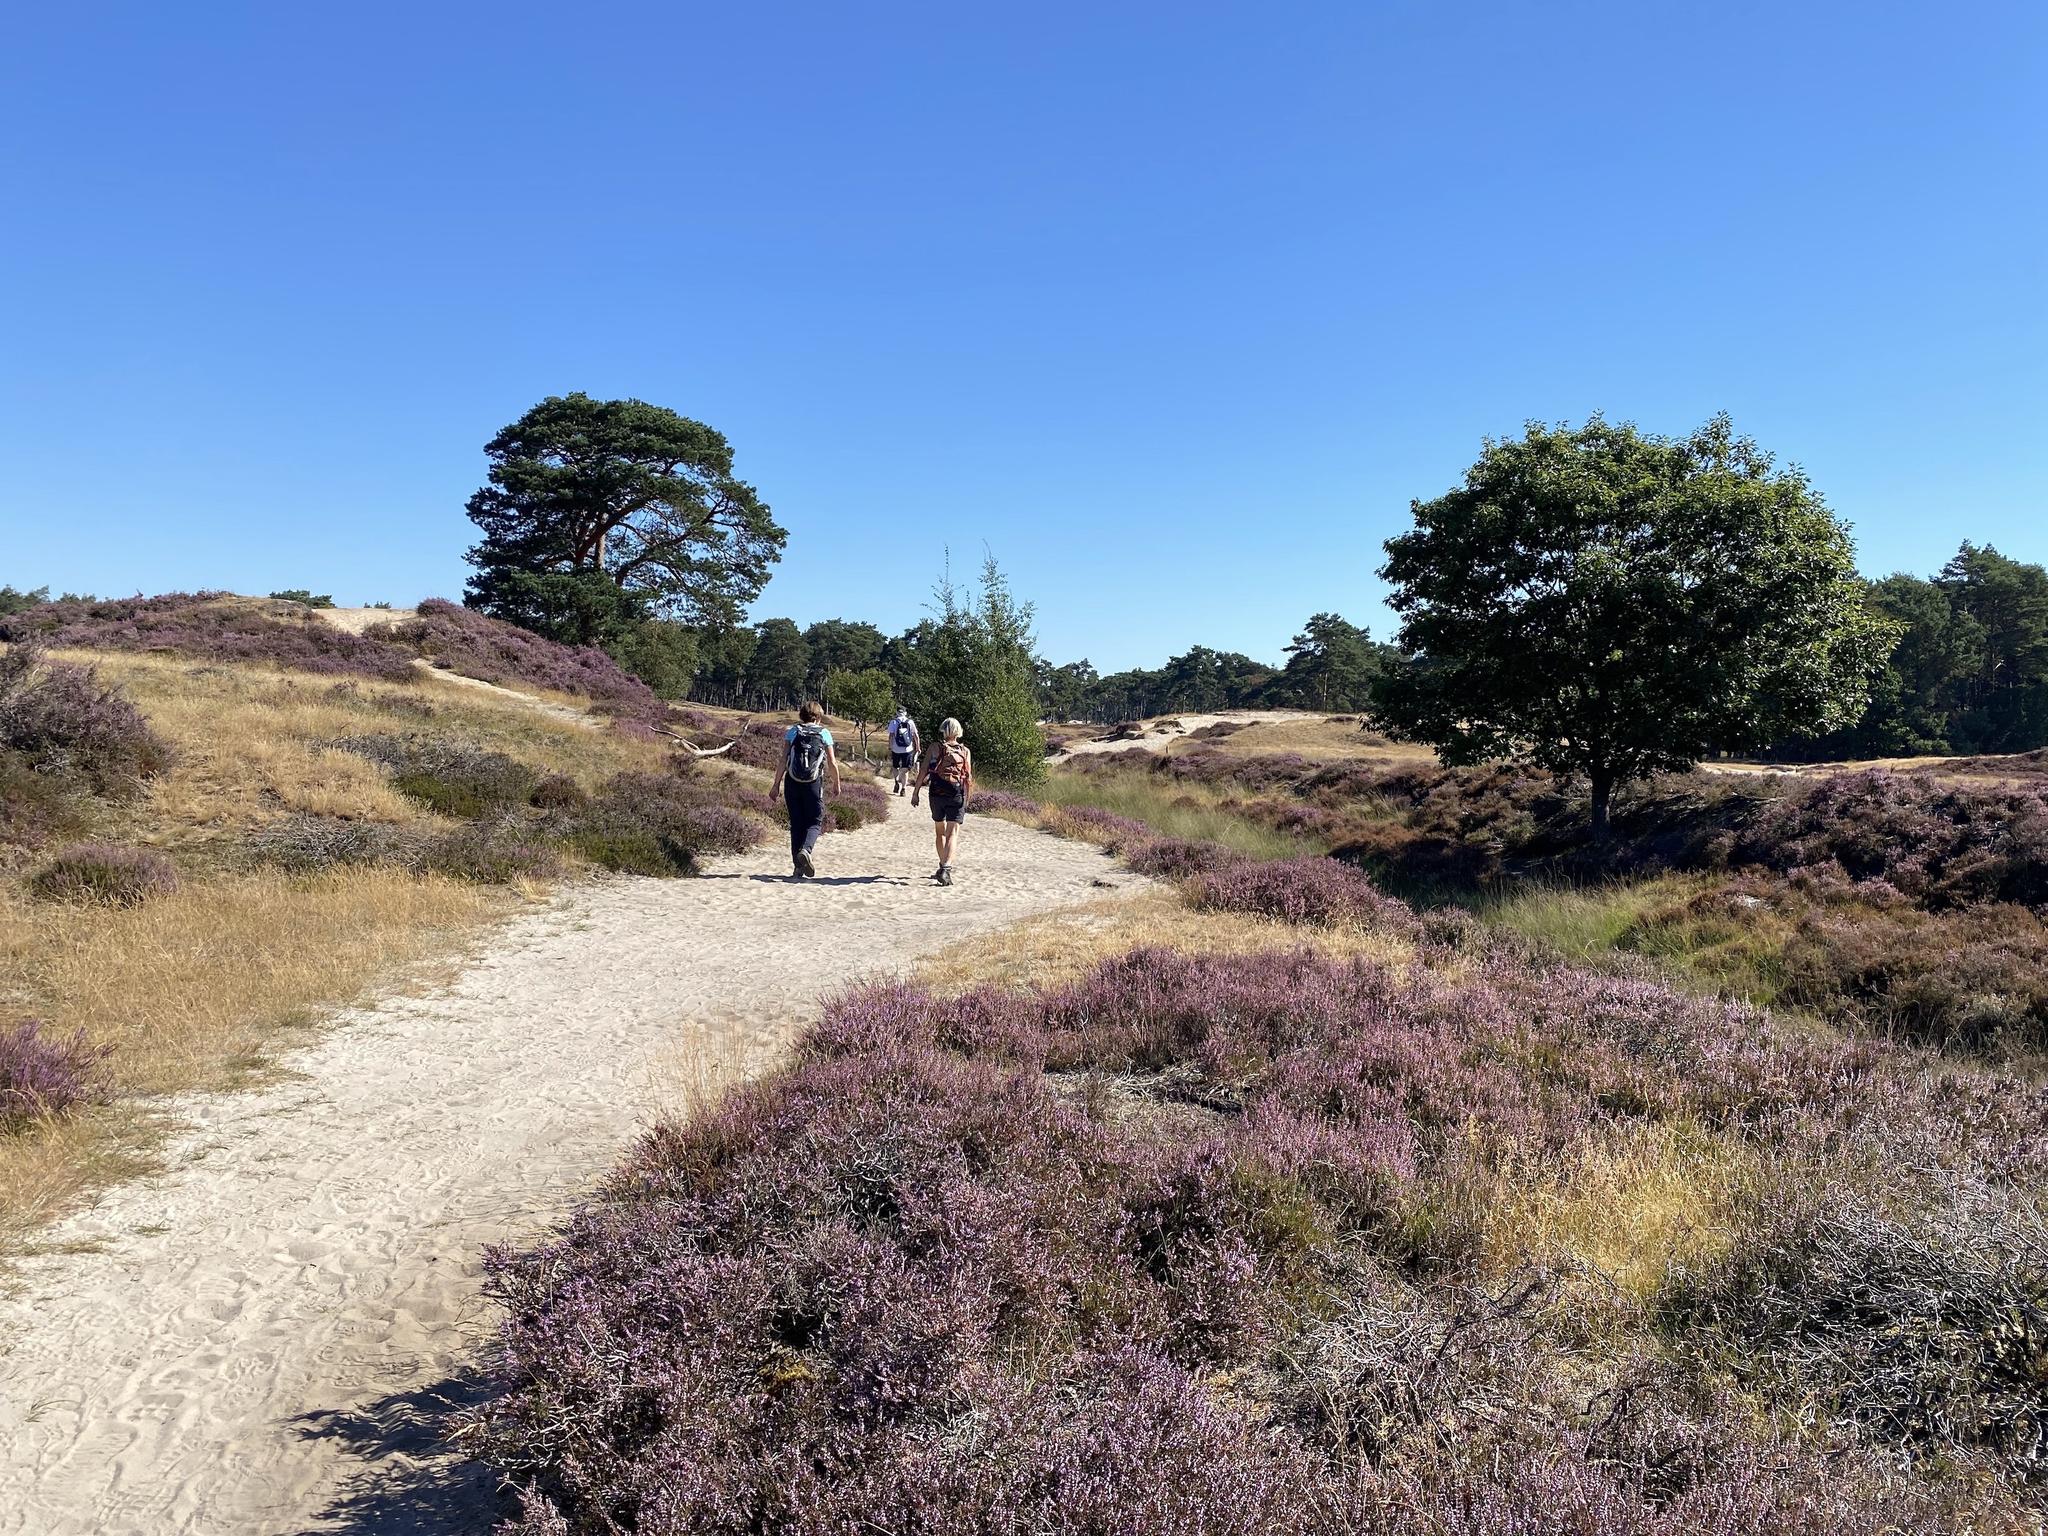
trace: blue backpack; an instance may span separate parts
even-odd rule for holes
[[[907,719],[900,718],[892,724],[891,735],[892,751],[909,752],[913,750],[914,736],[914,725]]]

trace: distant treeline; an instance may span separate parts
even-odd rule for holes
[[[1275,665],[1197,645],[1156,669],[1134,669],[1103,676],[1086,660],[1056,665],[1042,657],[1033,661],[1039,708],[1046,718],[1106,722],[1175,712],[1260,707],[1356,712],[1366,707],[1375,678],[1399,656],[1335,614],[1313,616],[1286,649],[1286,662]],[[695,663],[687,694],[698,702],[753,708],[783,708],[809,695],[830,702],[828,679],[835,673],[881,669],[904,691],[933,627],[925,622],[893,638],[866,622],[832,618],[801,629],[790,619],[770,618],[753,625],[694,633]]]
[[[1902,627],[1900,636],[1872,691],[1872,702],[1858,726],[1804,743],[1779,755],[1810,760],[1888,756],[2015,753],[2048,747],[2048,569],[2007,558],[1991,547],[1967,543],[1931,580],[1898,573],[1869,585],[1870,604]]]
[[[1784,747],[1772,755],[1790,759],[2022,752],[2048,746],[2048,569],[1968,543],[1931,580],[1900,573],[1869,584],[1869,602],[1902,628],[1863,720],[1853,729]],[[1107,723],[1146,716],[1243,708],[1295,708],[1336,713],[1369,712],[1376,679],[1409,663],[1399,652],[1333,613],[1311,617],[1276,665],[1195,644],[1160,667],[1101,674],[1088,662],[1033,662],[1039,709],[1044,718]],[[828,678],[878,669],[889,675],[900,699],[914,694],[921,656],[929,653],[937,626],[929,620],[893,637],[863,620],[828,619],[803,627],[784,617],[751,624],[699,629],[661,620],[640,620],[604,647],[665,697],[753,709],[782,709],[814,696],[830,704]],[[0,615],[48,595],[0,586]]]

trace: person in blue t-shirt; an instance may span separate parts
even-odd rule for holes
[[[770,790],[771,797],[781,791],[788,813],[795,880],[816,875],[812,854],[823,828],[826,807],[824,781],[829,768],[833,792],[840,793],[841,781],[833,736],[822,723],[823,711],[816,702],[805,702],[799,710],[799,721],[785,733],[785,753]]]

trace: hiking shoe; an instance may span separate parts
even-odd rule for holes
[[[953,873],[950,865],[941,866],[938,878],[941,885],[949,887],[953,885]]]
[[[940,866],[930,878],[934,884],[941,884],[945,883],[948,871],[946,866]]]
[[[816,873],[814,862],[808,852],[799,852],[796,856],[796,866],[799,875],[805,877],[813,877]]]

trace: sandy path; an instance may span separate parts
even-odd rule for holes
[[[515,922],[445,991],[357,1010],[290,1062],[292,1080],[246,1095],[190,1097],[165,1177],[121,1186],[51,1236],[92,1250],[33,1259],[0,1316],[0,1528],[9,1535],[485,1531],[496,1503],[482,1473],[439,1452],[431,1415],[464,1392],[462,1372],[490,1320],[478,1294],[480,1252],[489,1242],[526,1239],[564,1212],[655,1112],[680,1098],[695,1060],[751,1071],[770,1063],[814,1013],[816,995],[863,973],[894,969],[960,936],[1140,882],[1090,848],[979,817],[965,830],[959,885],[931,888],[929,821],[902,801],[889,823],[824,839],[819,883],[787,883],[786,844],[727,861],[700,881],[616,880],[578,888]]]

